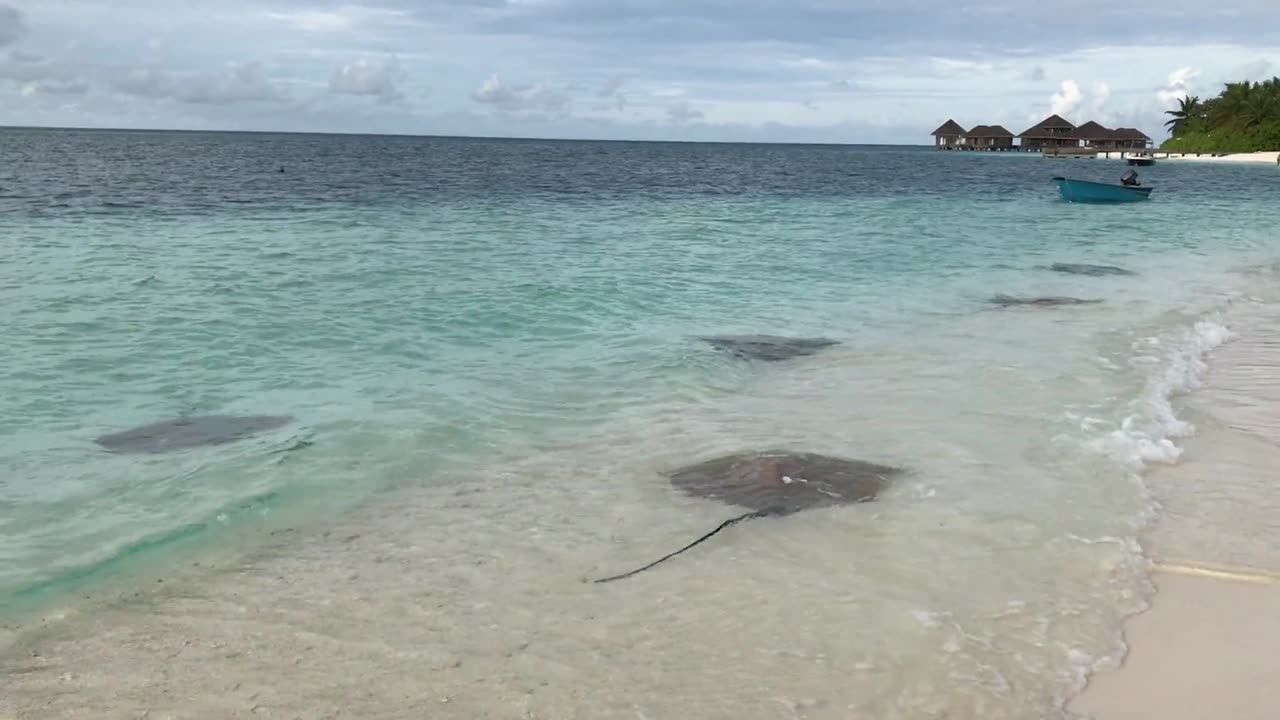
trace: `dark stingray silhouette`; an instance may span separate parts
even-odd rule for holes
[[[96,438],[97,444],[113,452],[160,453],[202,446],[220,445],[237,441],[255,434],[287,425],[294,419],[289,416],[235,416],[212,415],[185,417],[159,422]]]
[[[840,344],[839,342],[825,338],[795,338],[767,335],[727,335],[725,336],[706,336],[699,338],[717,348],[742,358],[767,361],[780,361],[802,356],[812,355],[824,348]]]
[[[594,580],[599,583],[630,577],[690,549],[729,526],[747,519],[770,516],[785,516],[809,509],[872,501],[886,487],[890,479],[903,471],[899,468],[809,453],[795,453],[783,451],[766,451],[735,454],[682,468],[669,475],[673,487],[691,496],[705,498],[750,509],[747,513],[732,518],[686,546],[645,566],[620,575]]]
[[[1093,276],[1116,275],[1132,276],[1138,273],[1116,266],[1088,264],[1066,263],[1054,263],[1047,268],[1056,272]]]
[[[1084,299],[1072,297],[1058,296],[1016,297],[1002,294],[998,294],[990,299],[991,303],[1004,307],[1019,306],[1058,306],[1102,303],[1102,299]]]

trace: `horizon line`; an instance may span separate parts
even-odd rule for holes
[[[932,144],[793,141],[777,140],[702,140],[556,137],[552,136],[512,136],[458,135],[400,132],[368,132],[346,131],[211,129],[166,128],[160,127],[104,127],[70,126],[14,125],[0,124],[0,131],[132,132],[167,133],[271,135],[300,135],[411,138],[462,140],[484,140],[550,142],[586,142],[718,144],[743,145],[787,145],[808,146],[929,148]]]

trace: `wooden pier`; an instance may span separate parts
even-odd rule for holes
[[[1071,147],[1064,146],[1060,147],[1044,147],[1040,151],[1043,157],[1054,158],[1096,158],[1100,152],[1097,148],[1087,147]]]

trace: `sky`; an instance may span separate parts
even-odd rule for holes
[[[1141,4],[1078,0],[1067,5],[996,0],[373,0],[0,0],[0,125],[332,132],[610,139],[929,144],[929,133],[949,117],[964,125],[1001,124],[1018,134],[1054,111],[1074,122],[1137,127],[1159,141],[1165,137],[1163,112],[1187,94],[1212,96],[1228,81],[1280,76],[1280,22],[1275,0],[1170,0]]]

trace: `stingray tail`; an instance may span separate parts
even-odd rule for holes
[[[629,577],[651,568],[675,556],[684,552],[705,541],[728,527],[744,520],[766,516],[778,512],[774,507],[763,510],[753,511],[727,520],[709,532],[683,547],[644,566],[622,574],[594,580],[593,583],[604,583]]]

